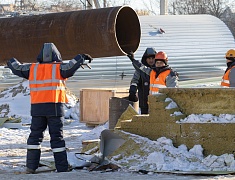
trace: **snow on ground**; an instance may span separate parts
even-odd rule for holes
[[[204,157],[202,153],[204,151],[200,145],[195,145],[192,149],[188,150],[186,146],[182,144],[180,147],[174,147],[171,140],[164,137],[162,137],[154,141],[132,134],[127,133],[139,146],[142,154],[135,153],[135,151],[127,155],[123,152],[119,155],[112,157],[110,161],[123,167],[123,169],[136,170],[144,169],[152,171],[173,171],[171,170],[184,171],[194,170],[201,171],[235,171],[235,162],[233,154],[226,154],[219,156],[211,155]],[[21,171],[25,169],[26,151],[26,143],[29,133],[30,133],[29,126],[31,120],[30,111],[30,101],[29,96],[28,81],[23,82],[0,93],[0,117],[22,117],[22,129],[14,129],[0,128],[0,171],[7,172]],[[66,106],[66,119],[64,123],[64,136],[66,143],[69,152],[80,152],[82,147],[82,140],[88,140],[99,139],[101,131],[108,128],[108,123],[95,128],[91,127],[87,127],[84,123],[79,122],[79,104],[74,96],[70,95],[69,102]],[[234,123],[235,116],[226,114],[215,117],[209,114],[201,115],[193,114],[180,122],[195,122],[199,123],[203,122],[203,119],[210,119],[210,122],[225,122]],[[42,144],[42,159],[49,159],[53,158],[52,153],[50,150],[50,140],[48,132],[46,130],[44,140]],[[172,108],[177,105],[172,102],[169,108]],[[169,98],[168,101],[172,101]]]
[[[203,156],[203,149],[201,145],[196,145],[191,149],[188,150],[186,146],[182,144],[178,147],[174,147],[172,141],[164,137],[159,138],[155,141],[150,140],[146,138],[131,134],[129,138],[135,141],[139,148],[139,149],[133,148],[136,146],[132,146],[132,148],[135,153],[128,153],[120,151],[118,155],[112,157],[111,159],[114,164],[117,164],[123,167],[127,167],[131,170],[135,171],[144,170],[153,172],[162,171],[235,171],[235,162],[233,154],[224,154],[220,156],[210,155],[206,157]]]

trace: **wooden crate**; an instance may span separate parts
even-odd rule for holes
[[[123,97],[128,96],[128,90],[118,89],[82,89],[80,92],[80,122],[84,122],[88,125],[96,125],[103,124],[109,120],[109,99],[112,97]]]

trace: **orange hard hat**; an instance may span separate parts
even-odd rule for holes
[[[167,54],[164,52],[163,51],[159,51],[155,56],[155,60],[168,60]]]
[[[235,49],[231,49],[227,51],[225,57],[228,58],[235,58]]]

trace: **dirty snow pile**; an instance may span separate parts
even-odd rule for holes
[[[187,117],[176,122],[185,123],[235,123],[235,115],[229,114],[220,114],[219,116],[215,116],[211,114],[192,114]]]
[[[130,170],[135,171],[144,170],[153,172],[162,171],[235,171],[235,162],[233,154],[224,154],[220,156],[213,155],[209,155],[206,157],[203,156],[203,149],[200,145],[196,145],[191,149],[188,150],[185,145],[181,145],[178,147],[174,147],[172,141],[164,137],[159,138],[155,141],[150,140],[147,138],[141,137],[137,135],[127,133],[125,134],[129,134],[129,138],[134,141],[135,141],[136,145],[133,145],[128,139],[128,143],[131,148],[131,152],[127,149],[123,149],[126,151],[120,151],[115,155],[110,158],[112,162]]]
[[[121,151],[109,158],[110,161],[120,166],[124,169],[137,170],[164,171],[170,171],[174,170],[185,171],[195,170],[206,171],[235,171],[235,165],[234,156],[231,154],[225,154],[220,156],[210,155],[206,157],[203,156],[203,148],[199,145],[195,145],[192,149],[188,150],[186,146],[182,145],[178,147],[174,147],[171,140],[164,137],[162,137],[153,141],[147,138],[124,132],[129,135],[133,143],[129,143],[125,151]],[[22,117],[22,128],[18,129],[14,129],[0,128],[0,172],[10,172],[18,170],[22,170],[25,168],[26,144],[27,139],[30,132],[29,125],[31,120],[30,111],[30,102],[28,85],[28,81],[25,81],[5,90],[0,93],[0,117]],[[104,125],[95,128],[86,126],[84,123],[79,122],[79,104],[76,99],[72,94],[69,98],[69,102],[66,106],[66,120],[64,123],[64,136],[69,152],[81,152],[83,140],[88,140],[99,139],[100,134],[103,130],[108,128],[108,122]],[[42,158],[52,158],[53,154],[50,150],[50,137],[47,129],[42,145]],[[226,119],[231,121],[235,118],[229,114],[217,118],[221,121]],[[201,119],[200,115],[192,115],[195,119],[197,118]],[[196,121],[192,117],[190,121]]]

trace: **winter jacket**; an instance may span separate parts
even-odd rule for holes
[[[156,78],[156,74],[157,75],[156,71],[152,70],[150,74],[150,88],[149,92],[150,94],[154,94],[158,92],[159,90],[159,88],[165,88],[166,86],[166,81],[165,81],[167,76],[170,74],[170,70],[166,70],[160,73],[159,74]]]
[[[78,55],[67,63],[62,63],[61,55],[53,43],[45,43],[37,59],[38,63],[34,64],[31,63],[27,64],[22,64],[17,60],[14,58],[10,59],[7,63],[8,67],[11,69],[14,74],[20,77],[22,77],[26,79],[30,79],[30,84],[33,77],[29,77],[33,75],[32,71],[36,72],[33,68],[37,66],[42,67],[40,66],[45,66],[47,70],[55,64],[55,62],[59,62],[61,64],[57,64],[56,67],[57,76],[60,80],[64,80],[69,77],[73,76],[77,69],[83,64],[85,60],[83,56],[84,55]],[[53,99],[53,102],[47,102],[45,97],[42,102],[34,103],[34,99],[31,103],[31,115],[34,116],[64,116],[64,110],[63,106],[65,102],[60,100],[61,101],[55,102]],[[43,75],[40,77],[43,77],[44,72],[38,72],[37,75]],[[32,91],[32,83],[30,87]],[[40,78],[41,81],[44,78]],[[49,74],[53,73],[54,72],[50,72]],[[52,86],[52,84],[49,85]],[[60,75],[57,74],[59,73]],[[33,90],[32,93],[33,95]]]
[[[138,69],[136,69],[132,79],[129,91],[129,93],[137,94],[136,93],[138,89],[139,106],[140,108],[144,108],[148,109],[148,105],[147,100],[148,102],[149,88],[149,84],[150,80],[149,75],[148,75],[142,71]],[[148,63],[146,61],[148,55],[156,53],[154,49],[152,48],[147,48],[142,57],[141,62],[144,65],[148,67],[150,67]]]
[[[221,87],[228,87],[226,88],[231,87],[235,87],[235,62],[233,62],[226,70],[223,77],[222,76]]]
[[[136,60],[132,60],[134,61],[132,63],[135,68],[140,70],[149,76],[150,76],[150,84],[152,84],[152,86],[148,89],[152,91],[153,91],[153,86],[157,86],[156,84],[158,84],[158,88],[161,86],[162,87],[178,87],[178,73],[176,72],[167,65],[163,67],[157,68],[158,67],[152,68],[150,68],[145,66]],[[159,90],[154,89],[155,92]],[[150,92],[150,93],[151,94],[153,92]]]
[[[136,94],[138,88],[139,107],[142,108],[147,108],[148,106],[147,102],[149,93],[149,76],[143,72],[139,70],[135,70],[135,72],[131,81],[131,85],[129,91],[129,93],[133,93]]]

